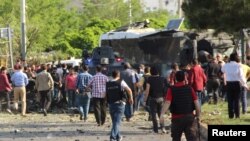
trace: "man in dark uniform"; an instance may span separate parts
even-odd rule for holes
[[[208,77],[207,86],[207,92],[209,96],[209,99],[211,95],[213,98],[213,103],[216,104],[217,104],[218,100],[219,91],[220,83],[220,78],[222,74],[220,65],[218,63],[216,59],[214,57],[208,64],[206,69],[207,79]]]
[[[170,106],[170,111],[172,114],[172,120],[171,135],[173,139],[173,141],[180,141],[181,139],[182,134],[184,131],[187,141],[197,141],[197,123],[194,116],[196,116],[199,123],[200,108],[197,95],[196,94],[192,87],[188,86],[190,85],[185,85],[185,73],[182,71],[177,71],[175,77],[177,81],[178,82],[168,89],[166,99],[165,97],[165,102],[162,109],[160,119],[160,123],[164,123],[164,115],[169,108]],[[195,111],[195,115],[194,114],[194,109]]]

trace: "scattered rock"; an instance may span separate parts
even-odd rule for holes
[[[112,123],[110,117],[108,118],[110,121],[105,123],[105,125],[100,127],[96,126],[94,114],[91,113],[89,116],[88,121],[84,123],[81,121],[79,121],[79,114],[71,117],[67,114],[61,114],[55,115],[57,114],[52,114],[45,118],[40,114],[35,115],[31,114],[32,118],[29,119],[27,118],[24,119],[18,116],[18,120],[15,122],[11,122],[17,117],[6,115],[8,117],[4,118],[0,115],[0,120],[4,122],[3,132],[1,132],[5,134],[0,134],[0,137],[9,138],[10,141],[14,138],[18,140],[25,140],[29,141],[42,140],[56,140],[75,141],[86,140],[90,139],[94,141],[109,141],[110,129],[112,127]],[[123,136],[124,140],[132,141],[137,139],[138,141],[143,140],[147,141],[154,140],[160,140],[164,137],[169,137],[170,132],[166,133],[169,135],[164,135],[159,136],[159,134],[153,134],[151,130],[152,123],[144,119],[148,117],[145,117],[142,113],[138,113],[132,120],[131,122],[123,122],[121,128],[121,132],[127,136]],[[123,121],[127,119],[123,117]],[[217,110],[221,112],[221,110]]]
[[[53,136],[52,132],[51,134],[50,132],[47,136],[47,139],[51,139]]]
[[[14,132],[15,133],[19,133],[21,131],[19,129],[15,129]]]
[[[85,131],[78,129],[76,130],[80,133],[85,133]]]
[[[220,111],[216,110],[215,110],[208,115],[220,115],[222,113]]]

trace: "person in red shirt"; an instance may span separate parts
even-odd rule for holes
[[[10,109],[10,99],[9,94],[12,89],[11,84],[9,82],[7,75],[7,71],[6,67],[2,67],[0,71],[0,103],[3,104],[1,103],[4,98],[5,98],[7,103],[7,107],[6,111],[9,113],[12,113]]]
[[[169,83],[171,86],[175,84],[176,82],[175,78],[175,74],[178,70],[179,72],[179,67],[177,63],[173,63],[171,67],[172,70],[169,77]]]
[[[76,106],[75,102],[76,92],[76,82],[77,76],[75,72],[74,68],[70,68],[69,74],[66,76],[65,81],[65,90],[67,93],[68,103],[68,107],[71,108],[75,107]]]
[[[192,62],[193,66],[190,71],[189,83],[192,87],[196,93],[197,94],[200,106],[202,105],[203,95],[202,95],[204,91],[205,86],[207,81],[207,78],[202,67],[199,64],[197,59],[194,59]]]
[[[175,76],[177,83],[172,86],[168,89],[164,104],[161,113],[160,119],[160,123],[164,123],[164,115],[169,108],[172,115],[172,117],[171,124],[172,122],[171,131],[171,135],[173,139],[173,141],[180,141],[181,139],[182,134],[184,131],[187,141],[195,141],[198,139],[197,132],[197,123],[195,119],[195,116],[197,119],[199,123],[200,107],[198,102],[198,98],[195,92],[191,86],[187,85],[185,85],[185,73],[182,71],[178,71]]]

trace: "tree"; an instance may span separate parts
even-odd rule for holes
[[[185,17],[189,24],[190,28],[202,29],[206,29],[210,28],[215,29],[218,31],[225,31],[229,33],[234,33],[239,31],[240,29],[245,28],[250,26],[250,21],[246,19],[250,18],[250,1],[248,0],[187,0],[183,2],[182,8],[185,14]]]
[[[150,22],[149,27],[158,29],[162,29],[162,28],[166,27],[167,23],[167,22],[170,18],[169,14],[164,10],[160,10],[158,11],[154,11],[145,13],[142,15],[143,16],[141,17],[145,19],[140,19],[141,20],[149,19]]]
[[[122,0],[82,0],[83,2],[82,19],[84,19],[85,23],[89,23],[91,18],[89,17],[97,17],[101,19],[105,19],[110,20],[115,19],[119,19],[123,25],[128,24],[129,24],[129,1],[125,2]],[[131,3],[132,7],[131,12],[132,10],[132,21],[136,21],[141,18],[143,14],[143,10],[142,8],[139,0],[132,0]]]
[[[12,53],[16,54],[20,52],[20,50],[18,48],[20,44],[20,35],[19,37],[20,29],[20,3],[15,2],[15,0],[1,0],[0,5],[0,27],[6,27],[9,23],[10,27],[14,30],[13,48],[14,52]]]
[[[28,44],[27,49],[30,48],[29,51],[34,50],[41,49],[41,51],[56,45],[58,40],[61,40],[63,32],[72,31],[76,30],[77,31],[79,26],[77,12],[73,9],[66,9],[67,2],[66,1],[56,0],[50,1],[52,0],[36,0],[28,3],[27,14],[28,12],[27,19],[27,23],[28,35],[27,33],[28,40]]]
[[[99,40],[102,33],[107,32],[121,26],[120,21],[115,19],[113,20],[102,20],[98,18],[93,18],[87,26],[83,29],[82,29],[78,32],[72,31],[66,32],[65,31],[64,36],[61,41],[59,41],[58,45],[53,47],[56,50],[60,50],[67,53],[68,54],[73,55],[77,57],[80,57],[82,50],[83,49],[91,50],[99,45]]]
[[[66,56],[71,56],[80,57],[82,48],[85,48],[91,50],[99,44],[100,35],[121,26],[129,24],[129,5],[128,1],[118,0],[82,0],[82,6],[81,4],[75,7],[70,4],[71,0],[30,0],[26,2],[26,13],[27,57],[39,56],[42,52],[51,51],[62,52]],[[14,56],[20,56],[20,2],[16,2],[16,0],[1,0],[0,7],[0,19],[1,27],[5,27],[8,23],[14,30],[14,40],[13,44]],[[167,20],[169,17],[166,11],[157,11],[148,13],[144,13],[139,0],[131,0],[132,10],[132,22],[141,21],[149,18],[151,22],[150,27],[157,28],[163,28],[166,24]]]
[[[64,32],[71,30],[78,30],[79,26],[77,11],[74,9],[67,9],[67,1],[57,0],[37,0],[33,1],[26,1],[26,13],[27,43],[27,53],[28,55],[33,52],[39,53],[51,47],[56,45],[62,36]],[[20,50],[20,2],[16,2],[16,0],[1,0],[0,7],[1,7],[0,14],[0,22],[4,25],[10,24],[10,25],[14,30],[14,52],[16,56],[19,56]]]

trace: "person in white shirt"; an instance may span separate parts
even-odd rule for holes
[[[226,85],[227,90],[228,106],[228,112],[229,118],[240,118],[240,102],[241,86],[246,87],[244,88],[248,89],[248,87],[246,83],[246,80],[244,76],[243,70],[240,64],[239,65],[240,60],[238,54],[236,53],[232,53],[230,56],[230,62],[222,66],[222,72],[225,73]]]

